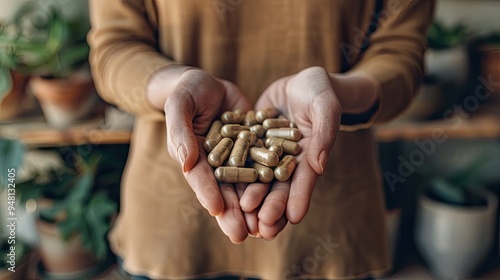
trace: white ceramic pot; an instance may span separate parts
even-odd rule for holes
[[[435,201],[423,195],[419,197],[415,239],[417,247],[431,270],[440,279],[460,279],[470,276],[491,251],[494,240],[496,213],[498,201],[494,194],[487,191],[481,191],[477,193],[487,201],[487,206],[481,207],[459,207]]]
[[[425,61],[427,69],[427,75],[437,78],[441,82],[448,82],[460,85],[465,83],[468,77],[469,65],[469,61],[467,47],[460,45],[452,48],[440,50],[428,49],[425,56]]]

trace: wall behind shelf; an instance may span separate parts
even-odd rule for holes
[[[474,33],[484,34],[488,34],[495,31],[500,33],[500,1],[484,0],[438,0],[437,3],[436,18],[440,20],[447,25],[453,25],[459,23],[463,23],[469,26]]]

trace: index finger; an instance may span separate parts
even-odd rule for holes
[[[298,164],[291,181],[290,191],[286,209],[286,217],[292,224],[296,224],[302,221],[302,220],[306,215],[308,211],[313,191],[318,178],[316,172],[312,169],[307,160],[303,160]]]

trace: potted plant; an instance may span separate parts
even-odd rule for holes
[[[456,84],[462,84],[466,82],[468,74],[469,63],[468,58],[468,51],[465,43],[469,36],[467,29],[464,25],[456,25],[451,27],[447,27],[439,21],[435,21],[430,27],[427,34],[428,46],[429,48],[426,54],[425,59],[427,70],[427,75],[435,78],[441,82],[446,82]]]
[[[32,250],[25,244],[16,239],[14,244],[11,239],[5,238],[0,238],[0,258],[2,258],[0,265],[0,280],[20,280],[29,279],[28,275],[29,265],[32,258],[33,254]]]
[[[431,270],[441,279],[461,279],[471,275],[490,253],[494,242],[494,235],[496,223],[496,214],[498,201],[495,195],[484,189],[474,187],[474,175],[483,165],[484,157],[448,178],[436,177],[430,181],[429,187],[421,194],[418,200],[415,241],[418,249]]]
[[[500,83],[497,81],[500,81],[500,34],[494,34],[496,35],[491,35],[486,38],[482,40],[481,45],[479,48],[480,58],[480,73],[482,77],[489,81],[495,81],[488,85],[492,95],[490,98],[496,103],[500,103]]]
[[[119,181],[120,174],[113,173],[98,176],[98,165],[102,157],[96,152],[89,158],[75,156],[76,164],[57,170],[53,170],[46,174],[39,174],[17,186],[21,193],[21,200],[36,199],[38,215],[36,222],[40,241],[39,248],[41,263],[39,267],[39,273],[44,279],[59,278],[64,277],[68,279],[90,279],[107,268],[112,260],[106,236],[117,210],[117,203],[109,197],[107,189],[110,183]]]
[[[33,92],[39,101],[47,121],[54,126],[63,127],[89,116],[98,100],[88,68],[88,61],[89,47],[86,41],[86,35],[89,29],[89,21],[80,19],[70,20],[64,17],[60,7],[56,5],[48,6],[35,1],[24,4],[9,23],[3,24],[0,30],[0,78],[3,89],[10,88],[9,82],[12,81],[9,77],[11,70],[27,74],[32,76],[30,83]]]

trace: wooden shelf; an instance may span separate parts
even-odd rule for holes
[[[375,137],[380,142],[390,142],[404,140],[410,140],[427,138],[431,138],[437,133],[444,135],[449,138],[471,139],[478,138],[500,138],[500,117],[493,115],[482,115],[484,116],[473,117],[468,119],[462,118],[457,118],[445,121],[444,120],[430,121],[414,122],[402,120],[397,120],[386,125],[379,126],[375,128]]]
[[[106,144],[125,144],[130,142],[131,130],[127,129],[114,129],[106,128],[102,119],[98,119],[74,125],[66,129],[58,129],[50,127],[42,120],[33,120],[11,123],[0,123],[0,136],[8,138],[19,139],[23,143],[29,147],[52,147],[91,144],[95,145]]]
[[[38,147],[52,147],[73,145],[96,144],[126,144],[130,142],[131,134],[131,129],[111,129],[106,127],[102,119],[92,120],[84,123],[78,124],[66,129],[58,129],[50,127],[41,119],[34,119],[18,122],[5,123],[0,123],[0,137],[19,139],[27,146]],[[448,138],[467,139],[490,138],[500,138],[500,117],[492,115],[485,115],[466,119],[454,119],[446,121],[441,120],[416,122],[417,121],[398,120],[375,128],[375,136],[378,142],[388,142],[428,138],[432,138],[436,133],[444,135]]]

